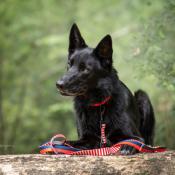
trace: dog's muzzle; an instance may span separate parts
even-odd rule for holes
[[[61,90],[63,90],[64,86],[64,82],[62,80],[58,80],[56,83],[56,87]]]

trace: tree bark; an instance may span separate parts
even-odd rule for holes
[[[140,175],[138,174],[145,175],[175,175],[175,152],[171,151],[168,151],[163,153],[158,153],[138,154],[131,156],[121,156],[117,155],[113,156],[70,156],[46,155],[39,155],[35,154],[31,155],[4,155],[0,156],[0,175],[26,175],[30,174],[35,175],[47,175],[51,174],[64,175],[64,174],[69,175]]]

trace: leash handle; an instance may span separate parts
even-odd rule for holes
[[[59,154],[58,153],[57,149],[55,149],[54,144],[59,145],[64,145],[64,144],[66,141],[66,137],[62,134],[58,134],[54,136],[53,136],[50,141],[50,144],[55,154]],[[55,139],[60,139],[57,141],[55,141]]]

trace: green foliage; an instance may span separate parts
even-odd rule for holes
[[[174,1],[168,1],[164,5],[164,9],[159,12],[148,21],[145,26],[141,34],[138,38],[138,42],[140,53],[136,55],[135,60],[137,63],[140,71],[142,71],[141,76],[150,75],[157,78],[157,82],[158,86],[163,86],[166,91],[163,90],[158,99],[156,100],[158,104],[156,107],[156,113],[158,118],[157,122],[156,139],[157,143],[161,143],[162,144],[166,143],[169,147],[174,148],[175,142],[172,138],[175,131],[174,124],[175,126],[175,104],[174,106],[175,98],[174,94],[175,90],[175,56],[174,58],[175,52],[175,45],[173,39],[175,36],[175,5]]]
[[[171,39],[175,37],[175,5],[173,1],[168,1],[163,11],[161,11],[152,18],[147,24],[144,29],[140,38],[140,44],[141,54],[137,56],[139,57],[137,58],[141,60],[144,71],[147,72],[154,74],[158,78],[160,83],[166,86],[171,90],[175,90],[175,56],[174,58],[175,52],[175,48],[174,50],[175,45],[173,39]]]
[[[72,102],[70,97],[62,97],[57,92],[55,86],[56,81],[66,69],[66,65],[69,31],[73,21],[77,23],[81,30],[82,34],[89,45],[95,47],[101,38],[108,33],[112,35],[113,39],[114,55],[114,65],[117,69],[120,77],[133,91],[139,88],[141,88],[149,92],[155,108],[157,119],[156,144],[162,144],[175,149],[175,143],[173,139],[175,119],[175,109],[174,102],[175,98],[174,91],[175,86],[174,43],[173,39],[175,35],[175,6],[174,1],[170,1],[157,0],[153,1],[127,0],[104,0],[88,1],[72,0],[68,1],[58,0],[37,0],[24,1],[18,0],[5,0],[0,2],[0,14],[1,18],[0,35],[0,153],[24,153],[31,152],[55,133],[64,133],[68,138],[77,139]]]

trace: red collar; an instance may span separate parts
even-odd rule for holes
[[[111,96],[106,97],[103,101],[97,103],[91,104],[90,105],[90,106],[97,107],[98,107],[107,103],[111,98]]]

